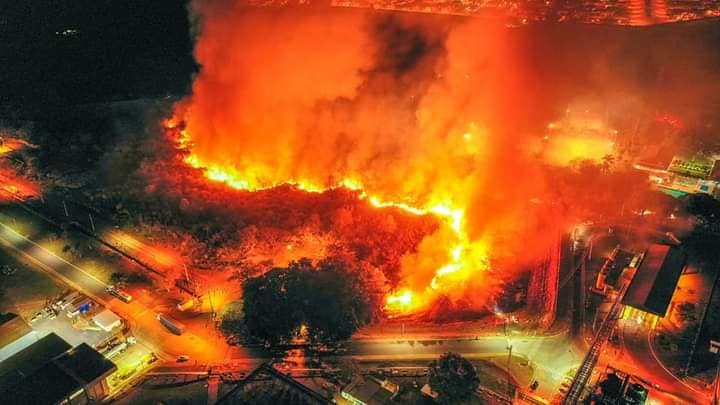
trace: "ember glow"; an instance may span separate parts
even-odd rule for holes
[[[358,192],[358,197],[365,200],[373,206],[379,208],[395,208],[414,215],[434,215],[441,219],[447,230],[444,235],[449,236],[444,243],[450,246],[447,256],[447,261],[435,271],[428,287],[418,291],[412,291],[403,287],[386,298],[387,308],[392,311],[408,312],[422,308],[438,293],[463,283],[475,273],[488,268],[488,258],[485,246],[481,241],[470,242],[466,232],[464,222],[465,210],[454,207],[452,201],[436,203],[425,207],[418,207],[402,202],[388,201],[368,193],[362,184],[356,180],[347,178],[326,186],[321,186],[309,181],[291,179],[272,184],[260,184],[249,182],[231,168],[212,165],[204,165],[199,157],[191,151],[185,158],[185,162],[196,168],[203,169],[206,177],[210,180],[224,183],[233,188],[242,190],[255,191],[286,184],[293,185],[301,190],[315,193],[324,191],[330,188],[345,188]],[[191,137],[187,131],[183,129],[178,143],[183,148],[189,147]],[[177,125],[175,119],[166,121],[166,127],[172,129]]]
[[[193,85],[193,95],[180,102],[165,126],[178,129],[178,142],[187,164],[202,170],[208,179],[242,190],[260,190],[288,184],[311,193],[341,187],[356,191],[359,197],[375,207],[399,209],[415,215],[434,215],[443,225],[402,258],[401,280],[386,300],[389,309],[406,312],[418,311],[441,295],[482,305],[499,280],[492,275],[496,256],[530,261],[545,253],[553,238],[535,234],[533,244],[528,244],[528,234],[545,222],[528,211],[528,204],[547,193],[540,160],[529,153],[531,136],[519,135],[524,122],[516,113],[529,108],[529,102],[521,96],[526,77],[501,25],[471,20],[416,20],[408,17],[339,10],[319,12],[311,10],[252,10],[222,3],[195,3],[201,22],[195,53],[202,70]],[[554,232],[559,223],[544,231]]]
[[[558,122],[548,124],[547,133],[543,140],[539,151],[543,156],[544,160],[556,165],[565,166],[580,159],[601,161],[607,156],[613,156],[615,149],[614,139],[618,132],[610,127],[601,118],[592,116],[588,111],[574,111],[566,110],[566,117]]]

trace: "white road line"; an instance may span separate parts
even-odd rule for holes
[[[700,391],[688,384],[673,374],[662,362],[657,355],[654,349],[653,345],[651,331],[646,334],[647,338],[647,342],[651,353],[656,363],[661,366],[664,371],[670,376],[684,386],[694,392],[708,398],[709,394]]]
[[[0,226],[4,227],[4,228],[20,238],[28,242],[34,246],[50,255],[64,263],[69,266],[81,272],[90,278],[94,280],[100,284],[104,287],[110,286],[97,278],[83,269],[69,262],[63,258],[59,256],[53,252],[45,248],[9,227],[9,226],[1,222],[0,221]],[[6,242],[10,243],[14,245],[16,244],[6,239]],[[40,260],[36,258],[36,260],[42,261]]]

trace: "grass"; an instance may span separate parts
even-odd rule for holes
[[[475,363],[477,372],[481,387],[500,393],[507,394],[508,392],[508,384],[507,373],[492,363],[487,361],[479,361]],[[514,382],[511,377],[511,382],[513,385],[512,389],[514,392]]]
[[[6,247],[0,245],[0,263],[18,269],[15,273],[9,276],[0,274],[0,285],[4,293],[0,302],[0,311],[16,313],[26,319],[31,317],[45,305],[46,301],[58,295],[64,289],[61,285],[45,273],[24,262],[8,252]]]
[[[529,385],[533,379],[534,371],[531,365],[529,365],[528,361],[524,356],[513,355],[511,359],[509,371],[515,381],[518,385],[525,386]],[[507,369],[507,356],[496,356],[489,359],[490,362],[496,367],[503,370],[504,373]]]

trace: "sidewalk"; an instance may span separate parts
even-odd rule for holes
[[[480,320],[465,322],[442,323],[416,322],[409,321],[405,323],[392,321],[369,326],[361,329],[353,335],[352,340],[435,340],[476,340],[484,338],[493,338],[505,336],[505,326],[495,324],[496,318],[490,316]],[[539,333],[534,331],[510,330],[507,334],[513,338],[522,337],[556,337],[567,333],[567,327],[550,328],[546,333]]]

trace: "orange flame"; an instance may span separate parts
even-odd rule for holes
[[[386,296],[386,309],[392,312],[411,312],[421,309],[431,302],[433,297],[445,292],[449,288],[470,278],[475,272],[487,269],[489,265],[487,247],[483,241],[470,242],[465,229],[465,211],[458,207],[449,199],[424,206],[415,206],[407,203],[385,200],[376,195],[370,194],[359,180],[352,178],[344,178],[332,185],[325,187],[306,180],[290,180],[280,183],[260,184],[244,177],[231,166],[224,167],[216,164],[206,164],[191,148],[192,144],[191,137],[185,129],[178,132],[177,146],[188,153],[183,161],[192,167],[203,170],[205,177],[211,181],[223,183],[234,189],[251,191],[255,191],[272,188],[284,184],[291,185],[306,192],[320,193],[330,189],[343,188],[359,192],[359,198],[378,208],[395,208],[417,216],[432,215],[438,217],[451,232],[452,240],[448,241],[447,262],[436,270],[431,282],[423,290],[413,291],[404,287]],[[170,118],[165,123],[166,129],[173,129],[177,126],[178,118]],[[466,132],[462,137],[467,139],[473,136]]]

